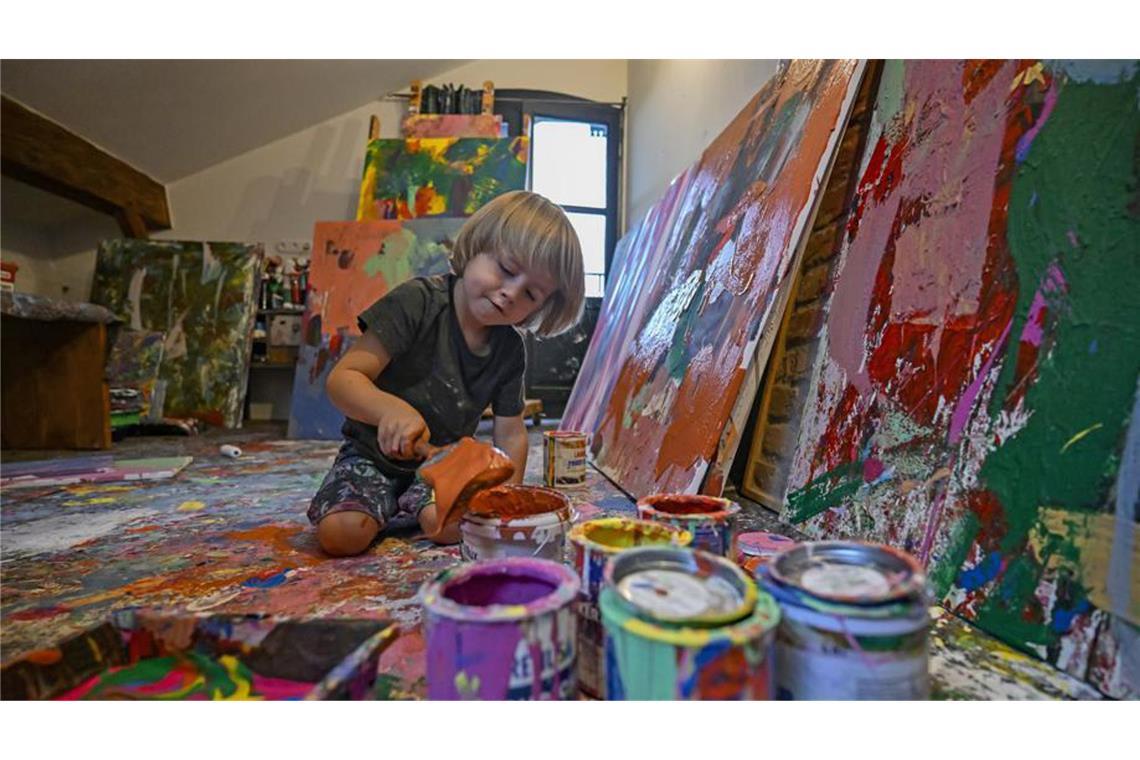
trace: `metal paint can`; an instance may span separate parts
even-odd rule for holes
[[[581,587],[577,576],[567,567],[553,561],[514,557],[466,564],[447,569],[425,584],[420,593],[424,616],[427,657],[427,686],[429,699],[531,700],[574,699],[577,695],[576,662],[576,628],[572,605]]]
[[[612,700],[736,699],[768,699],[771,691],[771,646],[780,617],[779,607],[768,594],[757,590],[755,582],[728,560],[699,550],[650,548],[630,550],[614,558],[607,567],[607,583],[598,598],[605,632],[606,698]]]
[[[562,562],[564,558],[566,537],[575,515],[568,499],[562,494],[552,489],[533,486],[509,485],[496,487],[479,492],[471,500],[469,509],[460,522],[462,558],[469,561],[515,556],[534,557]]]
[[[544,484],[549,487],[570,488],[583,486],[586,482],[586,459],[587,437],[584,433],[573,431],[547,431],[543,433],[544,461]]]
[[[930,689],[928,644],[930,621],[924,574],[917,560],[904,552],[886,546],[853,542],[808,542],[782,553],[759,571],[763,587],[778,600],[783,618],[776,639],[775,685],[778,699],[908,700],[929,698]]]
[[[602,518],[581,523],[570,529],[569,538],[573,564],[581,581],[581,589],[576,606],[578,625],[578,674],[579,686],[586,695],[597,698],[604,698],[604,634],[597,604],[599,593],[604,581],[604,570],[610,558],[631,548],[642,546],[688,546],[692,540],[692,535],[673,526],[660,523],[622,518]]]
[[[654,494],[637,501],[638,516],[643,519],[666,523],[688,531],[694,535],[692,548],[704,550],[720,556],[727,556],[731,549],[737,515],[740,511],[740,506],[731,500],[720,497],[680,494]]]
[[[794,540],[778,534],[766,532],[749,532],[736,535],[734,539],[734,548],[732,554],[735,562],[750,575],[755,578],[757,570],[777,554],[796,545]]]

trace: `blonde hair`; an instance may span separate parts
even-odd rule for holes
[[[556,291],[550,294],[542,307],[518,327],[543,337],[551,337],[572,328],[580,319],[584,306],[585,296],[584,265],[578,236],[561,208],[540,195],[525,191],[512,191],[496,197],[470,217],[457,235],[451,257],[452,266],[456,274],[462,276],[467,263],[479,253],[509,252],[526,268],[542,271],[558,283]]]

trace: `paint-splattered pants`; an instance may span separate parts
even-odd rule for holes
[[[360,453],[350,441],[346,441],[340,449],[330,471],[326,475],[306,512],[310,522],[315,525],[331,513],[346,511],[364,512],[377,521],[382,529],[392,522],[414,522],[420,510],[431,499],[423,491],[430,488],[411,477],[394,477],[384,474],[373,460]]]

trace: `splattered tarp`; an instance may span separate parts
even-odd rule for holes
[[[1140,360],[1140,215],[1136,200],[1140,70],[1135,62],[893,61],[886,64],[838,266],[791,473],[784,516],[816,537],[856,537],[910,549],[926,563],[935,592],[949,608],[1005,640],[1118,697],[1140,691],[1140,525],[1134,512],[1140,480],[1140,430],[1134,418]]]
[[[0,493],[4,592],[0,600],[0,643],[6,663],[106,621],[112,611],[132,606],[157,608],[169,613],[266,614],[291,617],[392,619],[401,624],[401,636],[381,655],[376,693],[381,699],[424,696],[425,650],[416,595],[423,581],[460,560],[457,547],[439,547],[418,538],[415,528],[396,528],[362,556],[332,560],[323,556],[303,512],[336,453],[335,443],[282,441],[251,433],[227,433],[224,440],[238,445],[246,452],[236,461],[217,455],[218,438],[168,438],[129,442],[157,454],[195,456],[194,464],[172,481],[144,484],[108,484]],[[1045,696],[1096,698],[1092,690],[1046,666],[1028,662],[1007,647],[951,618],[935,627],[932,668],[937,693],[950,697],[981,698]],[[580,521],[609,515],[635,516],[633,502],[591,468],[585,488],[567,490]],[[540,432],[532,429],[526,483],[541,483],[542,466]],[[762,512],[746,510],[740,530],[787,531]]]
[[[854,61],[792,61],[762,89],[689,169],[679,176],[619,249],[620,258],[594,336],[563,417],[563,428],[590,432],[593,461],[624,489],[637,496],[669,491],[695,493],[702,485],[726,427],[739,403],[747,411],[753,399],[738,397],[747,377],[764,369],[756,360],[759,337],[773,315],[819,186],[860,81],[863,65]]]
[[[106,306],[132,329],[164,332],[166,336],[159,378],[166,382],[164,415],[180,417],[194,417],[211,424],[232,428],[240,426],[248,374],[256,306],[254,291],[263,251],[261,244],[127,240],[105,240],[99,247],[91,301]]]
[[[367,147],[356,220],[407,219],[429,216],[465,217],[472,214],[488,201],[502,193],[525,188],[529,141],[525,136],[505,139],[434,137],[430,138],[378,139],[370,141]]]
[[[315,225],[309,291],[303,323],[303,338],[295,371],[290,411],[289,437],[329,440],[339,438],[345,415],[332,405],[325,392],[325,383],[332,368],[359,336],[357,317],[392,288],[413,277],[447,273],[450,269],[449,258],[454,239],[464,220],[443,218],[405,221],[319,222]]]

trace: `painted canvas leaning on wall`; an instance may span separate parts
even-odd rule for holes
[[[935,592],[949,609],[999,637],[1118,697],[1140,694],[1140,528],[1137,490],[1140,485],[1140,300],[1140,179],[1136,159],[1140,136],[1140,70],[1135,62],[889,61],[884,68],[869,138],[825,317],[788,484],[784,517],[818,538],[849,537],[883,542],[914,552],[926,564]]]

